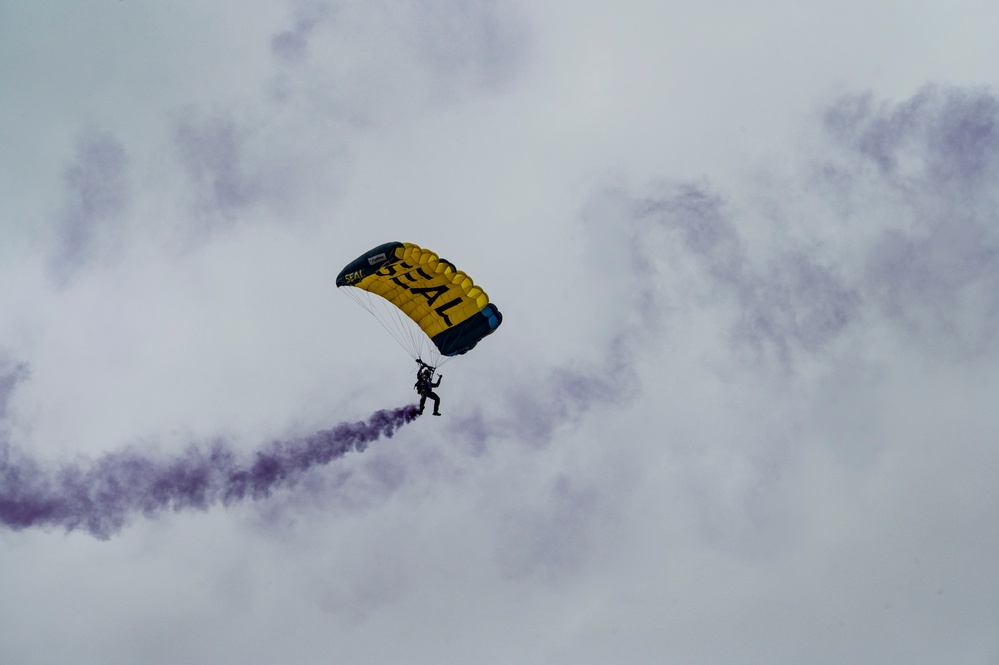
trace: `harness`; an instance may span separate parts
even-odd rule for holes
[[[431,392],[433,387],[432,382],[434,368],[418,359],[417,362],[421,367],[426,369],[420,371],[429,370],[425,378],[421,375],[418,375],[418,379],[414,386],[417,392],[422,395]]]

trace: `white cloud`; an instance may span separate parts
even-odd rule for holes
[[[264,501],[135,519],[110,541],[41,530],[0,530],[0,661],[7,662],[534,662],[749,662],[992,663],[999,654],[994,483],[996,134],[994,7],[977,2],[811,8],[778,2],[763,7],[626,4],[260,2],[160,8],[126,0],[72,14],[62,8],[0,9],[2,76],[0,183],[0,306],[0,434],[42,465],[132,448],[167,458],[221,436],[242,453],[412,401],[410,362],[332,283],[343,263],[387,239],[425,243],[469,271],[504,311],[504,326],[471,354],[444,367],[443,419],[419,419],[394,437],[332,463]],[[52,258],[79,259],[53,281]],[[85,233],[70,253],[64,241],[73,227]]]

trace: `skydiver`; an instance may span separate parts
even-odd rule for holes
[[[442,416],[439,410],[440,398],[432,389],[440,385],[442,375],[438,374],[437,382],[432,382],[433,374],[433,368],[419,361],[422,367],[418,374],[418,379],[414,387],[420,395],[419,410],[419,414],[424,413],[425,404],[427,397],[431,398],[434,403],[434,407],[433,416]]]

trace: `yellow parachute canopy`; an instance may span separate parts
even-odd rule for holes
[[[393,242],[374,248],[346,266],[337,277],[336,286],[344,288],[360,304],[370,311],[414,357],[430,360],[434,366],[441,355],[449,357],[465,353],[499,326],[502,316],[483,290],[465,273],[433,252],[411,243]]]

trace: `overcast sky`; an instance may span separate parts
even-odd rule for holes
[[[103,534],[76,523],[0,526],[0,662],[13,664],[529,663],[726,665],[796,663],[999,665],[999,74],[999,5],[988,0],[698,2],[469,0],[0,2],[0,481],[6,502],[30,476],[55,484],[113,458],[168,463],[217,446],[241,456],[413,403],[413,362],[365,311],[334,288],[337,272],[362,252],[387,241],[414,242],[444,255],[480,283],[505,315],[499,332],[442,369],[442,418],[422,418],[258,498],[179,510],[132,510]]]

